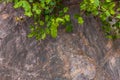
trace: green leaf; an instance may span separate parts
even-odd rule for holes
[[[71,23],[68,23],[65,29],[66,29],[66,32],[72,32],[73,31],[73,27]]]
[[[62,23],[60,22],[64,23],[65,22],[64,19],[58,17],[57,19],[56,17],[56,22],[58,23]]]
[[[106,0],[106,2],[111,2],[111,0]]]
[[[120,28],[120,22],[116,22],[115,25],[117,28]]]
[[[113,16],[115,13],[115,11],[111,9],[110,12]]]
[[[70,15],[65,15],[64,17],[66,21],[70,21]]]
[[[28,1],[32,3],[33,1],[34,0],[30,0]]]
[[[43,2],[39,5],[44,9],[45,7],[45,2]]]
[[[46,34],[49,34],[50,32],[49,28],[46,28],[45,31]]]
[[[99,0],[94,0],[94,4],[97,6],[99,6]]]
[[[110,12],[108,11],[105,12],[105,13],[107,17],[111,16]]]
[[[116,18],[120,19],[120,15],[119,13],[116,17]]]
[[[51,1],[52,0],[45,0],[48,5]]]
[[[105,36],[110,39],[112,39],[114,38],[110,35]]]
[[[90,0],[91,3],[94,3],[94,0]]]
[[[31,17],[33,15],[32,12],[25,12],[25,14],[26,16]]]
[[[57,36],[57,28],[53,26],[51,28],[51,36],[54,38],[58,37]]]
[[[99,14],[100,13],[96,10],[97,11],[93,11],[93,15],[95,16]]]
[[[63,9],[63,10],[65,14],[68,10],[68,7],[66,7]]]
[[[100,17],[102,21],[105,21],[107,17],[106,16],[106,15],[102,13],[101,15],[100,13]]]
[[[120,8],[117,8],[117,11],[120,11]]]
[[[46,34],[44,32],[41,36],[41,39],[45,39],[46,38]]]
[[[56,2],[52,1],[48,4],[50,4],[52,6],[56,5]]]
[[[21,1],[22,5],[22,7],[23,7],[25,11],[31,11],[31,5],[26,1]]]
[[[28,33],[28,38],[32,38],[34,36],[31,32],[29,35]]]
[[[41,19],[40,24],[42,27],[44,24],[44,23]]]
[[[14,8],[18,8],[22,6],[22,1],[17,2],[14,6]]]
[[[86,8],[86,4],[81,4],[80,7],[81,10],[86,10],[87,6]]]
[[[41,9],[39,8],[39,4],[38,3],[34,3],[33,6],[32,11],[39,15],[41,14]]]
[[[81,16],[80,18],[79,16],[78,21],[79,24],[83,24],[84,22],[83,18]]]

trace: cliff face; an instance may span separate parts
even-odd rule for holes
[[[0,6],[0,12],[1,10],[0,17],[0,80],[120,80],[120,40],[112,41],[108,40],[105,38],[101,29],[101,24],[99,20],[91,16],[88,17],[84,16],[85,23],[82,26],[78,25],[76,20],[75,20],[73,16],[75,13],[79,13],[78,6],[71,6],[70,9],[69,14],[70,12],[72,22],[74,26],[74,30],[73,33],[67,33],[62,29],[59,30],[59,34],[57,38],[56,39],[48,38],[46,40],[42,41],[37,41],[33,38],[31,39],[27,38],[27,35],[29,31],[29,25],[32,21],[24,16],[23,15],[21,10],[15,10],[13,9],[11,4],[6,5],[5,7],[2,3]],[[18,16],[22,16],[26,19],[23,21],[16,21],[14,18]]]

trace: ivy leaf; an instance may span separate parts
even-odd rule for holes
[[[106,2],[111,2],[111,0],[106,0]]]
[[[25,15],[29,17],[33,16],[32,15],[31,8],[30,4],[26,1],[24,0],[25,1],[20,1],[15,4],[14,7],[15,8],[23,7],[25,11]]]
[[[120,11],[120,8],[117,8],[117,11]]]
[[[112,35],[107,35],[106,37],[110,39],[113,39]]]
[[[63,10],[65,14],[68,10],[68,7],[66,7],[63,9]]]
[[[29,2],[33,2],[33,0],[29,0]]]
[[[110,12],[108,11],[105,12],[105,13],[107,17],[111,16]]]
[[[28,33],[28,38],[32,38],[34,36],[31,32],[29,35]]]
[[[23,7],[25,11],[31,11],[31,7],[29,3],[27,2],[29,1],[21,1],[22,5],[22,7]]]
[[[116,18],[120,19],[120,15],[119,13],[116,17]]]
[[[80,18],[79,16],[78,21],[79,24],[83,24],[84,22],[83,18],[81,16]]]
[[[25,15],[29,17],[31,17],[33,15],[31,11],[27,12],[25,12]]]
[[[94,0],[95,5],[98,6],[99,6],[99,0]]]
[[[58,17],[57,19],[56,17],[56,22],[58,23],[62,23],[60,22],[64,23],[65,22],[64,19]]]
[[[46,37],[45,31],[41,36],[41,39],[45,39]]]
[[[115,13],[115,11],[111,9],[110,12],[113,16]]]
[[[45,0],[48,5],[51,1],[52,0]]]
[[[66,21],[70,21],[70,15],[65,15],[64,17]]]
[[[94,3],[94,0],[90,0],[91,3]]]
[[[72,32],[73,31],[73,27],[71,22],[68,22],[66,28],[65,26],[66,32]]]
[[[32,11],[39,15],[41,14],[41,9],[39,8],[39,4],[38,3],[34,3],[33,6]]]
[[[41,19],[40,24],[42,27],[44,24],[44,23]]]
[[[99,14],[99,12],[97,11],[93,11],[93,15],[95,15],[95,16]]]
[[[53,26],[51,28],[51,36],[54,38],[58,37],[57,36],[57,28]]]
[[[14,6],[14,8],[18,8],[22,6],[22,1],[17,2]]]
[[[46,28],[45,31],[46,34],[49,34],[50,32],[49,28]]]
[[[52,6],[56,5],[56,2],[51,1],[49,4]]]

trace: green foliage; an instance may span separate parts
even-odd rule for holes
[[[70,15],[66,12],[68,12],[68,7],[64,7],[63,3],[62,5],[62,0],[13,0],[14,4],[14,8],[18,8],[22,7],[24,9],[25,13],[25,15],[29,17],[33,17],[34,19],[34,23],[35,24],[31,25],[30,30],[31,28],[31,33],[27,36],[29,37],[33,37],[33,36],[37,38],[35,39],[45,39],[47,35],[51,35],[54,38],[58,37],[57,36],[58,31],[58,27],[61,25],[65,25],[67,30],[68,30],[68,26],[67,28],[66,23],[70,23]],[[71,30],[69,29],[69,31],[73,31]]]
[[[27,36],[30,37],[36,37],[36,39],[45,39],[47,35],[51,35],[53,38],[57,38],[58,28],[60,25],[64,25],[67,32],[72,32],[73,28],[73,26],[71,22],[70,15],[68,13],[69,8],[64,5],[63,2],[65,0],[8,0],[14,2],[14,8],[23,8],[24,10],[24,14],[29,17],[33,17],[34,19],[34,24],[30,26],[31,33]],[[91,15],[91,14],[96,17],[99,17],[103,23],[103,30],[104,30],[107,37],[111,39],[113,39],[120,38],[120,1],[118,0],[82,0],[80,4],[80,14],[75,14],[74,18],[77,19],[79,24],[82,25],[84,22],[83,17],[82,19],[81,15],[85,14],[87,15]]]
[[[84,22],[82,17],[78,17],[78,22],[79,24],[83,24],[83,22]]]
[[[118,0],[83,0],[81,4],[80,3],[80,8],[82,12],[84,12],[94,15],[92,16],[96,16],[100,18],[103,23],[104,24],[103,29],[104,30],[107,37],[108,38],[113,39],[120,38],[120,23],[119,25],[120,21],[120,1]]]

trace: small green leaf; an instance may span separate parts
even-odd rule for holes
[[[90,0],[91,3],[94,3],[94,0]]]
[[[22,1],[17,2],[14,6],[14,8],[18,8],[22,6]]]
[[[41,19],[40,24],[42,27],[44,24],[44,23]]]
[[[45,31],[46,34],[49,34],[50,32],[49,28],[46,28]]]
[[[41,9],[39,8],[39,4],[38,3],[34,3],[33,6],[32,11],[39,15],[41,14]]]
[[[120,19],[120,15],[119,13],[116,17],[116,18]]]
[[[64,19],[58,17],[57,19],[56,17],[56,22],[58,23],[62,23],[60,22],[64,23]]]
[[[94,0],[95,5],[98,6],[99,6],[99,0]]]
[[[111,0],[106,0],[106,2],[111,2]]]
[[[65,29],[66,29],[66,32],[72,32],[73,31],[73,27],[72,24],[69,23],[69,25],[68,23]]]
[[[56,2],[51,1],[49,4],[52,6],[56,5]]]
[[[51,1],[52,0],[45,0],[48,5]]]
[[[25,12],[25,14],[26,16],[31,17],[33,15],[32,12]]]
[[[110,12],[108,11],[105,12],[105,13],[107,17],[111,16]]]
[[[80,18],[79,16],[78,21],[79,24],[83,24],[84,22],[83,18],[81,16]]]
[[[58,37],[57,36],[57,28],[53,27],[51,29],[51,36],[54,38]]]
[[[65,15],[64,17],[66,21],[70,21],[70,15]]]
[[[120,8],[117,8],[117,11],[120,11]]]
[[[105,36],[110,39],[112,39],[114,38],[110,35]]]
[[[46,38],[46,34],[44,32],[41,36],[41,39],[45,39]]]
[[[97,11],[93,11],[93,15],[95,15],[95,16],[99,14],[99,12]]]
[[[29,0],[29,2],[33,2],[33,0]]]
[[[28,33],[28,38],[32,38],[34,36],[31,32],[29,35]]]
[[[65,14],[68,10],[68,7],[66,7],[63,9],[63,10]]]
[[[111,9],[110,12],[113,16],[115,13],[115,11]]]

